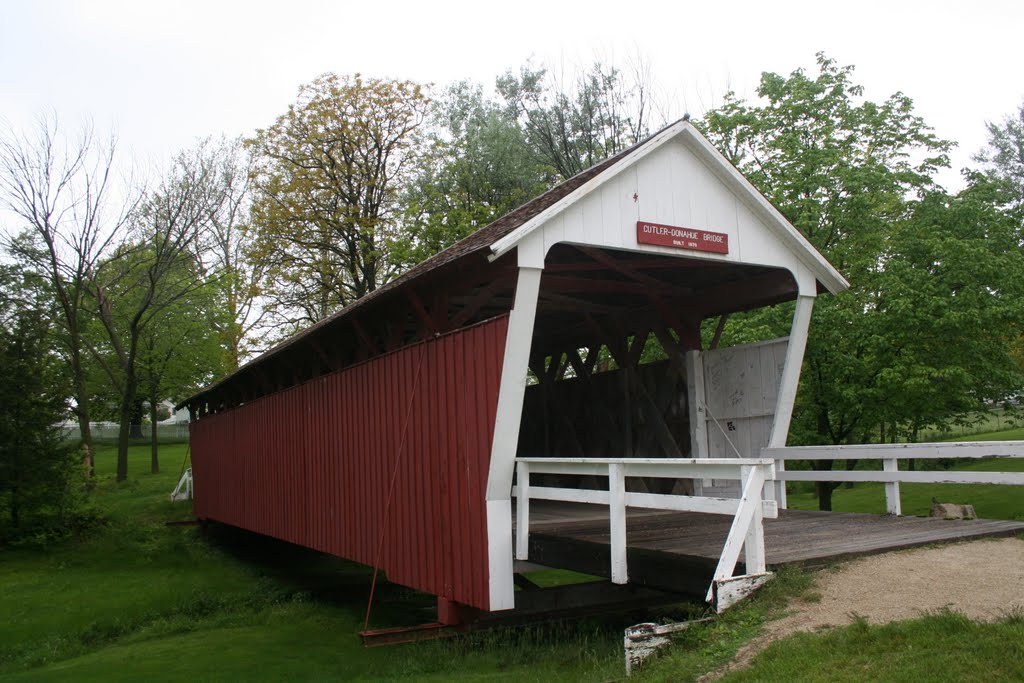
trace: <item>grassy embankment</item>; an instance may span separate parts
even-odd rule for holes
[[[803,633],[778,641],[754,659],[750,668],[723,676],[721,683],[765,681],[852,683],[878,681],[915,683],[936,680],[989,682],[1024,680],[1024,612],[1011,610],[997,623],[976,623],[957,613],[942,613],[886,625],[869,625],[851,613],[851,625],[821,633]],[[1011,486],[902,484],[901,489],[904,514],[928,515],[933,496],[947,502],[972,503],[981,517],[1024,520],[1024,498],[1019,487]],[[657,681],[692,680],[690,653],[703,647],[696,633],[676,642],[670,655],[651,664],[642,680]],[[885,513],[885,499],[882,484],[858,484],[851,488],[840,488],[833,494],[833,506],[836,511]],[[1024,461],[1002,459],[959,463],[955,469],[971,471],[1024,471]],[[961,440],[1024,440],[1024,428],[1007,431],[972,435]],[[818,509],[814,492],[790,493],[789,506],[804,509]]]
[[[204,541],[195,527],[166,527],[164,521],[190,518],[189,504],[169,502],[185,446],[163,449],[164,473],[148,475],[148,448],[132,449],[129,482],[113,482],[113,451],[99,452],[95,498],[108,522],[87,538],[44,549],[0,548],[0,677],[11,681],[220,680],[445,680],[501,677],[510,680],[606,680],[621,672],[621,630],[594,623],[478,635],[469,638],[389,648],[364,649],[359,641],[369,584],[369,569],[229,529],[215,528]],[[431,619],[432,600],[387,583],[378,589],[372,627],[422,623]]]
[[[101,451],[96,499],[108,522],[87,538],[46,549],[0,549],[0,676],[6,680],[299,680],[607,680],[622,677],[620,624],[587,623],[482,634],[461,639],[381,649],[364,650],[358,642],[369,581],[368,569],[221,527],[204,541],[193,527],[166,528],[165,521],[189,517],[187,504],[171,504],[167,496],[176,481],[184,445],[163,449],[164,474],[135,474],[123,485],[113,482],[113,452]],[[780,642],[756,659],[752,669],[727,676],[724,680],[931,680],[937,671],[950,680],[1008,680],[1024,678],[1024,620],[1018,615],[996,625],[975,625],[954,615],[941,615],[893,626],[870,627],[860,623],[822,635],[802,635]],[[786,572],[753,600],[735,608],[714,623],[685,633],[668,655],[650,665],[637,679],[686,681],[726,662],[792,596],[811,591],[806,574]],[[387,583],[378,593],[374,626],[424,622],[431,617],[431,600]],[[1021,517],[1022,501],[1014,487],[944,487],[943,499],[974,503],[982,516]],[[879,485],[836,491],[836,508],[882,512],[885,498]],[[925,511],[935,488],[904,486],[904,508],[911,514]],[[141,447],[132,451],[131,473],[148,470],[148,449]],[[1009,460],[972,463],[971,467],[1003,469]],[[795,504],[813,506],[797,494]],[[1024,434],[1002,434],[1001,438],[1024,438]]]

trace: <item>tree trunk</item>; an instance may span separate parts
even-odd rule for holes
[[[116,481],[121,482],[127,479],[128,446],[131,438],[132,424],[132,419],[135,413],[137,382],[134,366],[134,358],[127,367],[124,382],[124,393],[122,397],[120,408],[120,420],[118,442]]]
[[[832,511],[832,497],[833,489],[832,482],[816,482],[816,485],[820,511]]]
[[[15,486],[11,488],[9,510],[11,525],[15,528],[19,527],[20,520],[19,507],[19,488]]]
[[[87,477],[92,478],[95,472],[94,451],[91,431],[89,401],[89,394],[86,386],[84,370],[81,361],[80,344],[76,333],[71,336],[72,371],[76,405],[75,413],[78,419],[80,434],[80,441],[84,467]]]
[[[820,511],[832,511],[832,493],[839,484],[825,481],[827,482],[816,482],[816,489]],[[827,410],[819,409],[817,415],[817,434],[823,442],[830,440],[829,419]],[[834,464],[832,460],[813,461],[812,466],[814,470],[823,471],[831,471]]]
[[[151,473],[155,474],[159,473],[158,448],[158,424],[157,405],[155,395],[156,391],[151,391],[150,396],[151,445]]]
[[[130,439],[143,439],[144,437],[142,430],[142,421],[144,413],[142,400],[135,398],[131,408],[130,423]]]

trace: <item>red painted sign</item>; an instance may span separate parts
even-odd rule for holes
[[[648,244],[683,249],[724,254],[728,253],[728,234],[680,227],[670,226],[653,223],[637,221],[637,242],[641,244]]]

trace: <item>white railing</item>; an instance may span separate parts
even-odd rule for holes
[[[845,482],[884,482],[888,514],[901,515],[900,483],[1024,485],[1024,472],[907,471],[898,469],[898,461],[904,459],[979,459],[1024,458],[1024,441],[994,441],[985,442],[919,443],[897,444],[845,445],[769,448],[760,450],[763,457],[783,462],[798,460],[810,461],[833,460],[877,460],[882,462],[882,470],[790,470],[778,467],[775,476],[780,481]]]
[[[172,502],[176,502],[186,500],[191,500],[193,497],[193,485],[192,468],[188,468],[184,472],[175,489],[170,496]]]
[[[517,458],[517,484],[512,490],[517,499],[515,553],[516,560],[529,560],[530,505],[532,500],[547,500],[605,505],[609,507],[610,577],[614,584],[628,583],[626,527],[626,507],[734,515],[733,521],[706,597],[721,611],[765,581],[770,575],[766,572],[763,527],[763,517],[776,518],[778,508],[774,501],[762,499],[765,482],[771,482],[775,475],[773,460],[764,459],[664,459],[608,458]],[[728,498],[631,492],[625,490],[625,477],[640,477],[696,479],[730,479],[741,481],[741,498]],[[536,474],[591,475],[608,477],[608,489],[570,488],[538,486],[531,482],[531,476]],[[733,575],[742,549],[747,574],[739,577]]]

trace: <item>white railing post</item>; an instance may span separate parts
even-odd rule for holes
[[[516,527],[516,537],[515,560],[529,560],[529,518],[530,496],[530,470],[529,463],[520,461],[517,465]]]
[[[766,565],[763,526],[763,505],[758,504],[754,507],[750,525],[744,541],[744,559],[746,574],[763,574],[766,570]],[[741,467],[741,486],[745,488],[755,469],[761,468]],[[762,497],[762,493],[758,492],[758,498]]]
[[[809,324],[815,299],[812,292],[802,292],[798,297],[794,313],[782,374],[779,380],[779,387],[775,413],[768,445],[772,447],[782,447],[786,445],[808,334]],[[775,489],[773,498],[781,509],[786,509],[788,505],[785,481],[777,480],[774,484]],[[780,471],[786,468],[784,462],[776,462],[776,469]]]
[[[760,510],[762,506],[761,492],[765,482],[764,470],[760,467],[751,467],[743,484],[741,498],[716,568],[712,584],[708,591],[706,601],[713,602],[715,582],[731,578],[743,546],[747,539],[756,515],[755,509]],[[751,573],[748,566],[747,573]]]
[[[885,482],[885,490],[887,509],[888,514],[898,516],[902,515],[901,508],[900,486],[899,482]],[[894,472],[898,471],[898,462],[896,458],[885,458],[883,461],[883,471],[888,472]]]
[[[612,463],[608,465],[609,488],[609,507],[611,574],[611,582],[617,584],[624,584],[628,582],[626,532],[625,481],[623,466],[618,463]]]

